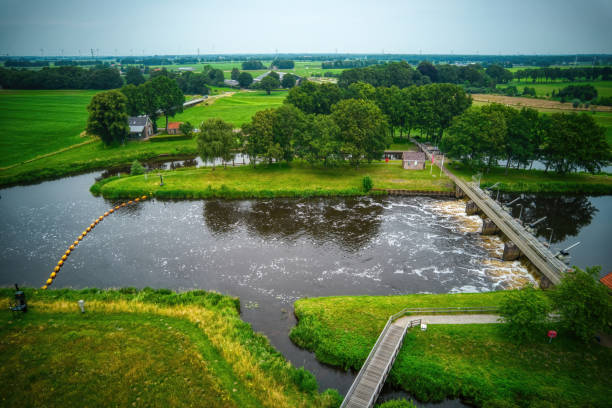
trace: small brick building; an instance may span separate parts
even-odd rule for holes
[[[172,135],[176,135],[180,133],[180,132],[179,128],[182,123],[183,122],[169,122],[168,124],[167,133]]]
[[[421,170],[425,169],[425,165],[426,157],[424,152],[407,151],[402,153],[403,168],[407,170]]]

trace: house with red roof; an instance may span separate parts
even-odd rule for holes
[[[175,135],[180,133],[180,132],[179,128],[182,123],[183,122],[169,122],[168,124],[167,133],[170,134]]]
[[[609,273],[600,279],[600,282],[606,286],[611,290],[612,290],[612,272]]]

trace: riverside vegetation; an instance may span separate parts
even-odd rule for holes
[[[430,325],[426,331],[413,330],[409,331],[387,381],[423,401],[440,401],[446,398],[460,397],[466,403],[487,407],[570,407],[605,406],[609,404],[609,391],[612,387],[610,368],[612,364],[612,350],[592,343],[584,343],[552,322],[547,329],[556,329],[560,335],[549,344],[544,330],[535,341],[518,344],[508,338],[501,324]],[[291,339],[298,345],[316,353],[317,359],[325,363],[344,368],[359,369],[363,363],[390,315],[408,307],[466,307],[499,306],[507,295],[503,292],[473,294],[415,295],[387,296],[344,296],[300,299],[294,305],[299,324],[290,332]],[[547,292],[537,292],[538,296],[547,297]]]
[[[93,289],[75,290],[64,289],[50,291],[26,290],[30,311],[18,317],[5,313],[0,318],[0,393],[3,405],[50,406],[61,407],[79,405],[102,406],[111,400],[120,405],[236,407],[336,407],[342,398],[332,389],[320,394],[314,376],[302,368],[296,369],[275,350],[264,336],[254,333],[250,326],[239,318],[239,300],[212,292],[195,291],[179,294],[166,290],[124,288],[118,291]],[[6,307],[13,293],[11,289],[0,289],[0,302]],[[77,304],[78,299],[85,299],[86,314],[80,314]]]

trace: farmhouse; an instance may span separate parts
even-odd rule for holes
[[[179,133],[179,128],[182,123],[183,122],[171,122],[168,124],[167,133],[170,134],[175,135]]]
[[[143,116],[128,117],[128,123],[130,130],[129,138],[147,138],[153,134],[153,125],[149,117],[145,115],[141,115]]]
[[[409,170],[421,170],[425,169],[425,164],[426,158],[425,153],[421,152],[409,151],[405,151],[407,152],[403,152],[402,158],[403,162],[403,168]]]

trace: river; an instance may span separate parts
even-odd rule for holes
[[[303,297],[334,295],[479,292],[518,287],[535,280],[520,262],[500,262],[499,258],[503,245],[498,237],[483,237],[478,234],[480,217],[464,215],[464,202],[420,197],[356,198],[178,201],[149,201],[119,210],[99,224],[80,244],[63,267],[53,287],[149,287],[181,290],[204,289],[241,297],[242,318],[268,337],[273,345],[296,366],[303,366],[315,374],[322,390],[331,387],[345,393],[356,375],[319,364],[312,353],[299,349],[289,340],[288,332],[296,323],[292,310],[293,301]],[[68,245],[97,217],[115,203],[91,195],[87,189],[101,173],[97,172],[28,186],[19,186],[0,190],[0,285],[41,286]],[[571,251],[578,266],[600,263],[606,272],[612,269],[610,221],[612,217],[612,196],[578,198],[549,202],[560,215],[550,218],[548,227],[558,231],[552,242],[560,247],[576,240],[584,243]],[[531,219],[552,212],[534,195],[534,209],[527,205],[524,217]],[[460,405],[459,401],[445,401],[444,406]],[[577,211],[585,216],[570,216]]]

